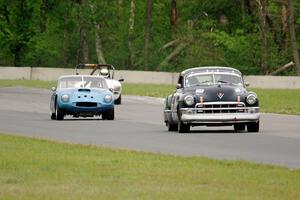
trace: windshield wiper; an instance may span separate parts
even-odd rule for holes
[[[227,81],[223,80],[219,80],[216,82],[225,83],[230,83]]]

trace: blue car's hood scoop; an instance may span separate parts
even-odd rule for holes
[[[77,90],[80,92],[90,92],[91,90],[86,88],[82,88]]]

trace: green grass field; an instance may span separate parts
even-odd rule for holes
[[[260,106],[262,112],[270,113],[293,114],[300,115],[300,89],[257,89],[253,89],[258,95],[260,100]],[[169,94],[175,90],[175,86],[171,85],[166,85],[144,84],[133,84],[123,83],[123,94],[128,95],[135,95],[157,97],[165,97]],[[0,87],[18,86],[44,88],[49,89],[55,85],[55,81],[40,81],[36,80],[32,81],[24,80],[0,80]]]
[[[224,161],[195,157],[185,157],[164,155],[123,150],[113,150],[106,148],[78,145],[74,145],[21,137],[17,137],[0,134],[0,199],[85,199],[120,199],[124,200],[129,199],[247,199],[300,199],[300,170],[295,170],[267,165],[255,164],[242,161]]]

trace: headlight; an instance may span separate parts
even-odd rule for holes
[[[107,103],[111,102],[112,100],[112,96],[111,95],[107,95],[104,97],[104,101]]]
[[[194,97],[190,95],[186,95],[188,96],[184,97],[184,101],[186,105],[190,106],[194,104]]]
[[[62,101],[66,102],[69,101],[69,95],[65,94],[61,96]]]
[[[250,94],[248,95],[246,100],[249,105],[251,105],[255,104],[257,100],[257,96],[254,94]]]

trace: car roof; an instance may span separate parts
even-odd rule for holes
[[[241,76],[242,75],[240,71],[234,68],[230,67],[211,66],[206,66],[202,67],[196,67],[187,69],[181,72],[180,75],[184,76],[188,74],[193,73],[200,72],[198,73],[205,72],[222,72],[233,73],[237,74]]]

